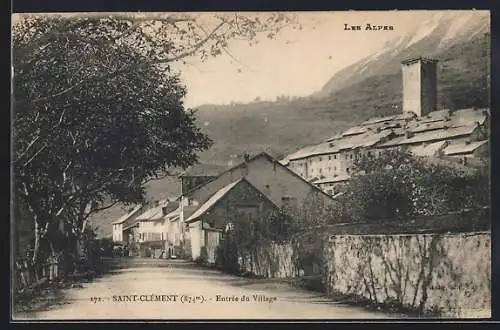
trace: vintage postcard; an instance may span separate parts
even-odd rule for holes
[[[12,98],[11,321],[107,320],[112,321],[151,320],[338,320],[456,318],[491,318],[490,135],[490,11],[442,11],[222,12],[60,13],[14,14],[12,18]]]

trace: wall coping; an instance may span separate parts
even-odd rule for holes
[[[454,232],[446,233],[409,233],[401,234],[403,233],[395,234],[339,234],[330,234],[328,238],[337,237],[353,237],[357,236],[370,237],[399,236],[409,237],[412,236],[467,236],[492,235],[492,231],[477,231],[473,232],[458,232],[452,233]]]

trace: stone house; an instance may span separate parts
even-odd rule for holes
[[[402,113],[388,116],[371,118],[332,137],[319,144],[305,147],[285,157],[281,162],[306,180],[317,183],[326,191],[333,193],[330,183],[337,181],[339,177],[349,176],[352,172],[356,159],[364,155],[377,157],[385,151],[396,150],[407,150],[421,157],[445,157],[459,161],[463,164],[473,162],[476,158],[486,157],[488,148],[490,110],[470,108],[466,109],[437,109],[436,97],[437,93],[437,60],[416,57],[401,62],[403,85],[403,106]]]
[[[226,227],[234,222],[243,218],[249,221],[257,221],[265,218],[280,209],[274,203],[248,181],[243,177],[221,188],[204,203],[188,218],[184,221],[188,225],[191,238],[191,252],[194,259],[201,255],[202,248],[205,248],[207,261],[210,263],[215,263],[215,258],[216,248],[219,244],[221,238]]]
[[[226,205],[223,198],[231,191],[230,198],[240,196],[241,206],[231,211],[225,210],[231,214],[244,210],[249,213],[244,216],[261,217],[267,213],[263,210],[278,208],[294,208],[299,209],[308,207],[308,203],[314,203],[315,208],[326,208],[335,202],[333,198],[299,176],[266,153],[264,152],[252,157],[246,157],[243,162],[222,173],[216,178],[182,196],[181,201],[181,207],[193,207],[197,210],[189,217],[185,217],[187,233],[186,237],[191,247],[191,256],[194,260],[199,256],[202,248],[209,239],[217,234],[205,234],[207,231],[222,230],[227,223],[227,218],[217,215],[218,223],[212,217],[210,221],[202,221],[208,216],[207,212],[214,207],[221,205]],[[246,197],[237,194],[238,190],[245,190],[257,192],[261,195],[252,195],[251,207],[244,208]],[[262,209],[256,206],[261,204],[269,206]],[[232,205],[239,204],[233,200]],[[214,224],[207,227],[210,222]]]

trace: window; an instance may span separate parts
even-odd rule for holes
[[[334,159],[337,159],[337,155],[334,155]]]
[[[369,155],[367,156],[369,156],[373,155],[372,154],[371,150],[370,152],[369,150],[367,154]]]
[[[320,175],[322,173],[322,169],[320,167],[319,171]]]
[[[319,157],[319,161],[321,162],[322,161],[322,157]]]
[[[350,154],[350,159],[353,159],[353,154]]]
[[[346,168],[346,172],[349,173],[350,169],[348,168]]]
[[[334,167],[334,171],[338,170],[337,169],[335,165]]]
[[[328,156],[328,160],[331,160],[331,156]]]

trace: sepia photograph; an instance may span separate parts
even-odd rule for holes
[[[16,13],[11,16],[11,81],[10,322],[151,320],[155,321],[266,320],[396,320],[491,319],[490,118],[490,11],[484,10],[249,12],[114,12]]]

